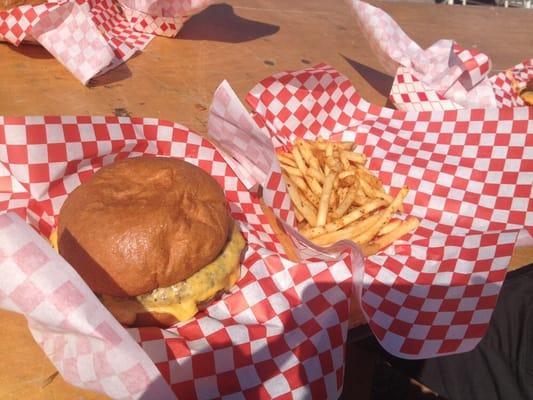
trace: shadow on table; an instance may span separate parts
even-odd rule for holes
[[[177,36],[178,39],[197,40],[205,40],[230,43],[240,43],[272,35],[279,31],[279,26],[246,19],[235,14],[233,7],[227,4],[217,4],[209,7],[200,13],[190,18],[185,24]]]
[[[17,47],[13,45],[5,43],[11,50],[16,52],[24,56],[35,59],[48,59],[53,58],[53,55],[46,50],[45,48],[38,44],[32,44],[24,43]]]
[[[89,88],[93,87],[104,86],[128,79],[132,76],[132,73],[128,66],[127,62],[121,64],[115,68],[91,79],[88,84]],[[138,52],[130,58],[130,60],[139,55],[140,53]]]
[[[342,54],[340,54],[354,70],[355,70],[377,91],[384,96],[388,98],[394,79],[393,77],[358,62],[347,57]]]

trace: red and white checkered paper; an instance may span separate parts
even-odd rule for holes
[[[524,105],[511,88],[504,74],[499,74],[489,79],[488,75],[491,68],[491,62],[488,56],[474,49],[467,50],[450,40],[440,40],[425,50],[421,49],[399,26],[387,13],[360,0],[348,0],[352,13],[374,52],[385,70],[391,74],[396,74],[389,98],[399,110],[410,111],[447,110],[465,108],[486,108]],[[511,68],[520,76],[529,73],[524,63]]]
[[[78,386],[104,392],[115,398],[140,397],[144,390],[165,389],[150,382],[158,382],[155,366],[175,394],[185,399],[230,398],[337,398],[342,387],[345,343],[348,325],[349,301],[353,284],[352,266],[361,270],[362,260],[352,247],[342,247],[332,254],[308,250],[308,258],[299,263],[290,262],[262,211],[257,193],[247,189],[215,147],[204,138],[175,123],[146,118],[88,117],[62,117],[0,118],[0,211],[9,213],[0,216],[0,307],[24,313],[34,336],[66,380]],[[67,195],[102,166],[120,158],[141,155],[169,156],[187,160],[209,172],[224,189],[233,216],[249,243],[242,262],[241,278],[231,292],[192,319],[169,329],[145,328],[125,330],[115,321],[66,262],[52,251],[46,240],[39,236],[15,214],[47,237],[56,223],[58,213]],[[275,197],[281,180],[279,172],[263,183]],[[145,398],[166,398],[158,393]],[[131,337],[141,346],[136,348],[131,342]],[[153,363],[148,363],[146,353]]]
[[[0,41],[5,41],[17,46],[23,41],[38,42],[44,47],[78,79],[84,84],[96,75],[104,73],[116,67],[127,60],[138,51],[142,51],[155,35],[171,37],[175,36],[189,17],[210,5],[214,0],[120,0],[116,2],[112,0],[58,0],[35,6],[25,5],[6,11],[0,11]]]
[[[292,143],[297,137],[313,140],[319,137],[356,142],[358,150],[368,156],[368,168],[375,172],[393,194],[406,184],[411,190],[405,201],[405,213],[419,217],[421,225],[412,235],[365,260],[361,303],[371,329],[384,348],[394,355],[406,358],[425,358],[468,351],[475,347],[486,331],[519,231],[531,234],[533,230],[533,135],[533,108],[476,109],[424,112],[404,112],[376,106],[364,101],[347,79],[330,66],[321,65],[300,71],[280,73],[265,79],[252,89],[247,100],[267,129],[275,145]]]
[[[505,72],[501,72],[491,77],[490,79],[492,83],[498,107],[517,107],[526,105],[522,98],[519,95],[511,86],[514,80],[520,90],[524,88],[528,82],[533,79],[533,59],[528,59]]]
[[[449,110],[465,108],[435,91],[429,88],[416,78],[407,68],[399,67],[396,73],[394,81],[391,89],[390,98],[397,108],[404,111],[416,111]],[[518,93],[512,86],[514,80],[519,88],[523,88],[529,80],[533,79],[533,59],[529,59],[503,72],[501,72],[489,78],[495,98],[496,107],[500,108],[505,107],[516,107],[527,106]]]

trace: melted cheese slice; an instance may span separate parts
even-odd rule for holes
[[[60,252],[58,250],[58,238],[57,229],[54,229],[51,234],[49,238],[49,241],[52,246],[56,251],[56,252]]]
[[[229,290],[240,277],[240,256],[245,246],[245,240],[234,223],[233,230],[230,239],[221,253],[215,260],[194,274],[186,280],[168,287],[156,289],[150,293],[132,298],[120,298],[104,295],[100,296],[101,301],[120,322],[126,324],[133,324],[136,318],[136,314],[146,312],[167,313],[172,315],[179,321],[184,321],[193,317],[198,311],[198,304],[212,299],[217,293]],[[48,240],[57,251],[57,231],[55,229]]]

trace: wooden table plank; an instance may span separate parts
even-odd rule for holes
[[[366,100],[385,106],[392,78],[384,73],[348,12],[344,1],[302,0],[232,0],[225,4],[215,5],[190,20],[176,39],[156,38],[143,53],[115,70],[97,79],[88,87],[83,86],[42,48],[35,46],[22,46],[17,49],[0,43],[0,115],[102,115],[125,114],[155,117],[179,122],[201,133],[205,133],[208,107],[214,90],[223,79],[227,79],[241,98],[261,79],[275,72],[288,69],[297,69],[322,62],[331,64],[348,77]],[[476,47],[491,56],[494,70],[502,70],[532,56],[533,40],[529,30],[531,15],[523,10],[486,7],[454,7],[408,3],[376,3],[394,17],[411,37],[424,47],[442,38],[453,38],[465,47]],[[0,349],[2,372],[0,376],[0,399],[102,399],[106,397],[77,389],[65,383],[59,375],[43,388],[43,383],[55,370],[34,342],[22,317],[5,311],[0,311]],[[517,249],[511,263],[513,268],[533,261],[533,249]]]

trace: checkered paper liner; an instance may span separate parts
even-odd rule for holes
[[[257,193],[248,190],[214,146],[204,138],[175,123],[145,118],[89,117],[37,117],[15,118],[0,117],[0,210],[7,213],[0,216],[0,266],[3,278],[0,282],[0,307],[24,314],[37,341],[67,381],[81,387],[104,392],[114,398],[138,398],[147,388],[162,393],[148,398],[165,398],[165,380],[176,395],[183,398],[337,398],[342,388],[345,340],[347,335],[349,304],[354,274],[351,269],[362,265],[359,256],[349,247],[338,248],[334,254],[308,251],[308,258],[298,263],[287,261],[284,251],[263,213]],[[186,160],[208,171],[224,189],[233,216],[247,240],[248,246],[243,257],[241,278],[231,292],[192,319],[169,329],[143,328],[125,330],[114,320],[73,270],[29,226],[47,237],[55,225],[58,213],[68,193],[91,176],[94,171],[116,159],[144,154],[175,157]],[[131,337],[141,346],[134,347]]]
[[[396,72],[389,97],[391,101],[397,109],[404,111],[429,111],[462,109],[463,107],[435,91],[429,88],[420,81],[405,67],[399,67]]]
[[[518,89],[523,89],[527,83],[529,81],[533,79],[533,59],[528,59],[504,72],[501,72],[491,77],[490,79],[492,83],[498,107],[518,107],[526,105],[522,99],[512,86],[514,81],[518,85]]]
[[[44,47],[78,79],[84,84],[97,75],[102,74],[116,67],[127,60],[138,51],[142,51],[155,35],[168,36],[175,36],[189,17],[211,4],[212,0],[175,1],[165,0],[125,0],[116,2],[112,0],[60,0],[35,6],[25,5],[6,11],[0,11],[0,41],[5,41],[17,46],[23,41],[38,42]]]
[[[372,331],[386,350],[395,355],[406,358],[425,358],[471,350],[483,336],[488,325],[519,231],[527,236],[533,232],[533,136],[533,108],[480,109],[424,112],[404,112],[376,106],[365,101],[347,79],[330,66],[321,65],[304,70],[280,73],[265,79],[252,89],[247,99],[257,118],[261,118],[275,145],[292,143],[297,137],[313,140],[319,137],[355,141],[358,150],[368,156],[368,168],[375,172],[393,194],[405,184],[411,190],[405,201],[405,212],[421,219],[421,225],[412,235],[397,242],[380,253],[365,260],[361,303]]]
[[[390,99],[398,109],[406,111],[441,110],[464,108],[488,108],[502,106],[495,92],[503,88],[487,78],[491,67],[491,62],[488,56],[474,49],[467,50],[450,40],[440,40],[423,51],[399,26],[387,13],[360,0],[348,0],[353,15],[382,66],[388,73],[396,75],[390,95]]]
[[[428,87],[422,82],[417,79],[407,68],[399,67],[396,73],[394,81],[391,89],[390,98],[393,104],[399,109],[405,111],[415,111],[450,110],[465,108]],[[496,107],[500,108],[505,107],[519,107],[527,105],[522,99],[513,87],[513,81],[520,87],[524,87],[529,80],[533,79],[533,60],[529,59],[503,72],[501,72],[489,78],[495,98]]]

